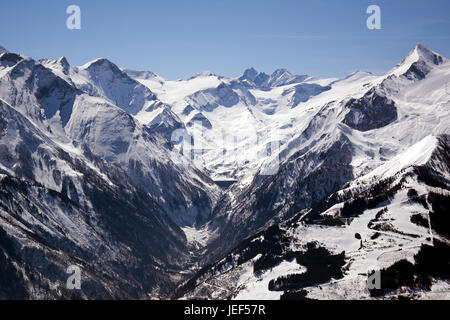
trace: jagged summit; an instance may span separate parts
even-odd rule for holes
[[[62,65],[66,66],[70,66],[70,65],[66,57],[64,56],[61,57],[56,61]]]
[[[426,59],[433,62],[433,63],[438,64],[442,63],[445,58],[441,55],[433,51],[423,44],[422,43],[418,43],[414,48],[410,54],[415,53],[422,59]]]
[[[439,54],[433,51],[423,44],[422,43],[418,43],[408,55],[405,59],[407,61],[423,62],[429,65],[437,65],[441,64],[447,60],[446,58]]]
[[[275,87],[294,83],[301,82],[307,78],[307,75],[294,75],[286,69],[282,68],[275,70],[270,77],[268,81],[268,85],[271,87]]]
[[[287,75],[292,75],[287,69],[283,68],[278,68],[280,69],[277,69],[273,72],[271,76],[273,77],[277,77],[282,76],[286,74]]]
[[[258,72],[254,67],[249,67],[251,68],[246,69],[243,74],[239,79],[240,80],[247,80],[254,81],[259,75],[264,74],[268,76],[268,75],[262,72]]]
[[[243,78],[244,77],[251,80],[256,76],[258,75],[258,71],[253,67],[249,67],[251,68],[246,69],[243,74]]]
[[[276,87],[290,84],[304,81],[308,77],[305,75],[294,75],[285,68],[276,69],[271,75],[269,75],[263,72],[259,72],[254,68],[252,67],[245,70],[244,73],[238,80],[243,81],[247,81],[252,85],[256,87],[267,88]]]
[[[434,67],[443,63],[448,60],[445,57],[433,51],[423,44],[419,43],[413,48],[407,56],[388,73],[388,75],[394,75],[399,76],[403,75],[410,79],[414,78],[418,78],[420,79],[426,76]]]
[[[118,66],[109,60],[105,58],[98,58],[96,59],[91,61],[87,63],[80,67],[80,69],[85,69],[83,70],[91,71],[101,69],[109,69],[113,71],[115,73],[119,73],[121,72]]]
[[[43,65],[52,69],[60,70],[61,71],[65,74],[67,75],[69,73],[70,65],[66,57],[63,56],[59,58],[55,60],[56,59],[42,59],[38,60],[39,63]]]
[[[238,80],[243,81],[249,82],[249,84],[257,87],[266,86],[267,84],[267,80],[269,79],[269,75],[263,72],[258,72],[255,68],[251,67],[251,68],[246,69],[243,74]]]
[[[6,53],[9,51],[6,49],[2,46],[0,46],[0,54],[5,53]]]

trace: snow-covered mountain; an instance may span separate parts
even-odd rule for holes
[[[284,69],[277,69],[270,75],[263,72],[257,72],[254,68],[250,68],[245,70],[243,75],[239,79],[249,86],[257,88],[269,88],[282,86],[295,83],[299,83],[305,80],[309,76],[305,75],[295,75],[291,74],[288,70]]]
[[[170,81],[150,71],[123,70],[107,59],[97,59],[79,67],[71,66],[66,58],[35,60],[0,48],[0,266],[13,280],[0,280],[0,296],[67,298],[167,298],[178,284],[177,297],[225,298],[365,298],[404,295],[415,297],[442,297],[439,292],[448,289],[449,274],[442,271],[442,255],[448,253],[448,222],[449,172],[450,97],[446,84],[450,79],[450,62],[419,43],[404,60],[381,77],[361,70],[344,78],[318,79],[279,69],[269,75],[251,68],[237,79],[202,71],[186,80]],[[408,277],[373,293],[364,289],[369,265],[376,264],[387,278],[404,269]],[[85,277],[83,289],[77,293],[64,289],[67,266],[80,264]],[[208,264],[199,273],[196,267]]]
[[[448,264],[450,249],[448,242],[449,229],[448,208],[450,173],[449,135],[428,136],[383,165],[338,190],[323,201],[294,215],[290,220],[272,226],[242,242],[222,259],[203,269],[193,278],[179,288],[178,297],[193,299],[359,299],[409,297],[407,298],[447,299],[450,286]],[[380,288],[368,288],[367,281],[372,271],[380,272]]]
[[[206,226],[211,230],[220,230],[217,237],[211,239],[208,245],[212,256],[221,256],[236,245],[244,252],[251,251],[250,239],[238,244],[244,238],[277,224],[308,212],[325,201],[327,196],[336,192],[352,181],[358,182],[359,177],[381,170],[388,170],[381,178],[391,180],[396,173],[393,164],[403,163],[398,171],[418,164],[406,161],[414,158],[416,149],[433,150],[435,140],[425,137],[432,135],[447,142],[441,142],[439,149],[445,150],[438,157],[440,161],[433,161],[433,165],[448,162],[448,140],[445,135],[450,133],[449,110],[450,97],[444,84],[450,80],[450,66],[447,59],[433,52],[422,45],[417,45],[407,58],[386,75],[378,77],[360,71],[344,79],[327,83],[331,88],[310,99],[295,109],[303,115],[295,124],[296,131],[290,139],[280,145],[278,152],[279,165],[276,174],[267,177],[256,175],[246,183],[245,179],[234,185],[217,204],[211,222]],[[221,263],[203,271],[194,280],[187,285],[190,291],[185,297],[199,297],[199,293],[209,292],[204,297],[218,296],[237,297],[259,297],[258,289],[245,296],[239,294],[247,286],[239,282],[228,281],[232,287],[216,285],[219,279],[240,278],[228,268],[236,268],[236,272],[243,272],[242,261],[236,252],[224,258],[226,267]],[[440,190],[434,190],[445,198],[440,205],[448,210],[448,169],[439,173],[443,183]],[[280,268],[288,273],[293,271],[279,259],[273,266],[280,264]],[[230,256],[238,260],[237,264],[230,264]],[[314,227],[307,228],[314,240]],[[253,280],[261,286],[259,274]],[[275,279],[274,274],[268,273],[269,281]],[[373,209],[384,209],[378,203]],[[445,248],[449,239],[442,239]],[[346,250],[345,246],[336,247],[342,251]],[[265,297],[277,297],[276,293]],[[249,266],[253,265],[257,261],[250,261]],[[345,298],[336,293],[334,297]],[[270,248],[273,242],[263,247]],[[287,239],[288,246],[293,240]],[[396,257],[389,261],[395,263]],[[410,207],[405,212],[412,212]]]
[[[141,298],[169,292],[190,260],[188,246],[182,227],[200,224],[208,218],[220,191],[208,176],[173,149],[173,145],[153,128],[141,122],[112,101],[136,101],[125,97],[137,93],[148,92],[144,104],[154,103],[155,97],[149,90],[133,80],[121,77],[117,74],[108,80],[91,83],[87,86],[77,86],[78,70],[64,67],[66,59],[39,62],[27,57],[4,52],[0,57],[0,101],[1,105],[0,170],[2,175],[1,222],[5,246],[2,253],[7,269],[22,276],[22,283],[29,281],[36,287],[25,286],[21,291],[25,297],[67,297],[72,294],[63,290],[66,269],[71,263],[84,265],[88,283],[82,297],[128,297]],[[107,91],[108,81],[118,79],[122,91]],[[119,70],[104,62],[100,67],[109,69],[104,71],[106,78]],[[129,284],[133,289],[123,291]],[[64,78],[64,69],[69,71]]]
[[[285,84],[273,80],[291,73],[285,70],[274,72],[272,81],[260,86],[248,86],[248,69],[241,78],[235,79],[218,76],[210,72],[202,72],[186,80],[170,81],[157,77],[140,76],[138,72],[130,73],[137,80],[154,92],[161,101],[172,107],[172,111],[180,118],[194,143],[193,149],[198,150],[194,160],[206,169],[210,176],[215,180],[235,180],[253,176],[267,156],[271,144],[278,145],[284,143],[296,133],[293,124],[304,114],[290,110],[329,89],[329,85],[334,79],[323,80],[291,75]]]

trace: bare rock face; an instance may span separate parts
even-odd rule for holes
[[[397,119],[397,110],[394,101],[388,98],[374,88],[369,91],[360,99],[350,99],[345,105],[346,108],[350,109],[343,122],[352,128],[361,131],[366,131],[383,127],[391,123]]]
[[[426,77],[427,74],[436,66],[442,64],[445,60],[445,58],[438,54],[434,52],[422,44],[418,44],[409,55],[415,55],[417,61],[411,64],[410,68],[403,75],[409,80],[420,80]]]

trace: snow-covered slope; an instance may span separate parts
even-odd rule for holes
[[[180,226],[193,227],[208,218],[220,191],[208,176],[172,148],[171,143],[159,133],[159,128],[145,125],[128,112],[132,107],[114,105],[125,95],[108,86],[110,79],[126,92],[129,83],[136,95],[149,90],[133,80],[110,74],[116,69],[105,62],[101,63],[102,72],[94,70],[92,63],[84,69],[102,79],[91,79],[88,86],[93,92],[75,84],[77,71],[70,67],[65,59],[36,61],[27,57],[7,52],[0,54],[0,163],[2,196],[0,202],[2,241],[2,260],[8,271],[19,276],[20,297],[70,297],[74,294],[63,289],[66,277],[65,270],[70,264],[78,264],[86,273],[86,284],[80,298],[144,298],[151,291],[164,296],[183,275],[182,271],[191,263],[187,239]],[[156,102],[152,95],[145,98],[144,104]]]
[[[360,299],[407,297],[419,299],[448,299],[449,281],[448,259],[450,250],[448,215],[450,194],[449,163],[450,136],[443,135],[436,137],[427,137],[384,165],[390,168],[389,174],[383,170],[376,169],[363,177],[357,187],[345,188],[333,194],[324,201],[295,215],[292,219],[280,224],[274,225],[239,244],[236,248],[217,262],[203,269],[192,279],[179,288],[178,297],[209,299]],[[369,289],[367,282],[373,271],[380,271],[379,287]],[[446,169],[442,171],[434,168],[437,159]]]
[[[204,219],[209,215],[217,190],[212,182],[186,159],[172,150],[170,143],[160,135],[163,129],[169,130],[170,126],[163,128],[162,122],[172,115],[169,110],[164,116],[162,111],[158,116],[161,122],[151,122],[149,127],[125,111],[135,108],[123,105],[118,108],[111,100],[124,102],[123,98],[129,95],[127,102],[136,101],[136,94],[142,98],[143,104],[156,103],[164,111],[167,107],[156,101],[150,91],[125,75],[115,66],[103,59],[88,64],[78,70],[68,67],[71,71],[71,80],[75,83],[80,80],[79,74],[88,73],[91,80],[86,86],[80,85],[75,86],[59,77],[57,72],[51,72],[66,60],[61,59],[52,64],[52,69],[48,69],[38,62],[26,57],[14,56],[16,61],[4,54],[0,58],[8,71],[0,78],[0,97],[27,117],[38,127],[58,143],[77,153],[87,155],[91,153],[119,166],[128,172],[131,179],[164,205],[174,220],[181,224],[193,224]],[[171,121],[170,125],[177,129],[181,125]],[[150,95],[145,98],[141,96],[142,91]],[[49,65],[50,61],[45,61],[45,65]]]
[[[437,103],[438,107],[446,100],[441,98],[447,95],[441,82],[448,76],[448,60],[419,43],[402,62],[385,75],[376,76],[367,72],[359,71],[343,79],[319,79],[303,76],[293,76],[284,69],[277,70],[271,76],[258,72],[252,68],[245,71],[243,76],[238,79],[231,79],[218,76],[208,72],[201,73],[187,80],[169,81],[156,77],[141,76],[137,73],[130,74],[149,88],[178,115],[187,128],[188,133],[199,143],[197,147],[203,151],[196,154],[198,164],[203,166],[215,180],[244,180],[249,181],[267,159],[270,147],[286,150],[285,145],[292,142],[301,130],[307,127],[313,116],[329,102],[343,103],[346,111],[344,123],[353,129],[360,131],[369,131],[393,122],[400,116],[412,113],[406,108],[412,104],[404,95],[416,94],[421,102],[428,106]],[[433,90],[436,99],[425,101],[424,90]],[[417,141],[421,137],[415,137],[407,145]],[[402,105],[400,110],[396,105],[396,99]],[[285,81],[274,81],[283,78],[290,79]],[[414,84],[423,88],[413,88]],[[443,132],[439,128],[435,133]]]
[[[450,81],[450,62],[419,43],[405,59],[386,74],[379,76],[359,70],[342,79],[323,79],[294,75],[282,68],[269,75],[249,68],[241,78],[227,78],[205,71],[184,80],[167,80],[151,72],[122,69],[106,59],[97,59],[79,67],[71,66],[66,58],[38,60],[0,49],[0,236],[8,245],[2,247],[0,258],[8,274],[24,274],[14,281],[21,296],[66,297],[70,292],[61,291],[64,265],[70,262],[85,265],[89,284],[82,297],[146,297],[151,290],[156,297],[165,297],[181,281],[192,275],[198,265],[211,264],[177,292],[183,297],[303,298],[347,297],[352,286],[358,288],[351,297],[372,298],[381,292],[366,292],[360,282],[367,264],[386,254],[391,257],[380,266],[388,273],[405,267],[413,279],[417,274],[426,280],[405,284],[422,286],[417,297],[430,297],[429,286],[448,287],[447,275],[428,270],[423,255],[447,252],[446,218],[440,214],[448,205],[450,96],[445,84]],[[354,236],[355,232],[366,241],[360,250]],[[44,290],[30,289],[29,283],[45,286]],[[318,292],[318,283],[326,283],[328,289]],[[415,262],[416,266],[401,261],[402,257]],[[298,273],[294,277],[278,278],[289,273]],[[396,287],[381,294],[398,293]],[[26,254],[33,247],[37,254]],[[98,265],[106,266],[102,273]]]
[[[358,184],[367,179],[372,183],[378,179],[384,179],[411,165],[422,165],[436,145],[436,138],[429,137],[450,133],[449,105],[450,99],[443,85],[450,80],[450,65],[446,58],[431,52],[422,45],[417,45],[409,55],[412,59],[406,59],[387,75],[378,77],[366,73],[358,72],[344,79],[327,83],[332,88],[321,93],[293,110],[303,113],[301,119],[294,122],[297,133],[281,145],[278,155],[279,164],[275,174],[267,177],[256,176],[241,180],[230,189],[218,203],[214,211],[214,216],[207,228],[223,231],[209,242],[209,249],[213,256],[219,256],[248,236],[279,222],[284,221],[309,208],[321,204],[329,194],[339,190],[347,183]],[[278,105],[275,115],[282,113]],[[439,166],[445,167],[441,156]],[[443,144],[442,149],[448,149],[448,144]],[[404,212],[411,212],[412,208],[406,208]],[[442,175],[448,179],[448,171]]]
[[[121,70],[109,60],[102,58],[92,61],[80,67],[71,67],[68,63],[66,59],[63,57],[57,60],[40,60],[40,63],[50,69],[57,75],[88,95],[101,98],[119,107],[145,124],[147,124],[163,136],[167,136],[167,131],[171,131],[183,127],[182,123],[177,116],[173,113],[167,105],[158,100],[154,94],[146,87],[131,78],[128,73],[148,79],[159,78],[151,72],[135,72],[128,70]]]
[[[145,298],[149,291],[162,289],[161,294],[180,278],[175,275],[173,279],[170,270],[164,267],[162,278],[155,277],[157,270],[170,261],[175,269],[189,261],[189,257],[183,255],[187,250],[183,232],[168,216],[162,207],[147,193],[134,184],[123,169],[92,154],[88,157],[67,150],[68,148],[53,141],[19,112],[0,99],[0,223],[2,268],[6,268],[8,276],[1,279],[0,294],[1,298]],[[78,293],[65,290],[66,270],[71,265],[78,265],[83,269],[84,290]]]
[[[273,146],[279,146],[285,143],[297,133],[297,125],[302,125],[310,108],[304,109],[300,107],[314,98],[331,89],[330,85],[334,79],[328,80],[308,78],[304,76],[293,76],[286,70],[278,70],[271,76],[267,78],[265,84],[249,85],[249,79],[256,79],[258,75],[251,76],[251,69],[245,72],[243,77],[236,79],[221,77],[208,72],[202,72],[186,80],[167,81],[159,77],[148,77],[137,72],[129,74],[153,91],[160,100],[167,104],[176,115],[181,119],[194,143],[193,149],[198,150],[194,159],[199,166],[203,166],[214,180],[226,180],[251,179],[263,162],[267,161],[269,150]],[[354,90],[355,84],[349,81],[348,94]],[[331,95],[324,99],[332,99]]]
[[[107,99],[127,112],[134,115],[143,109],[148,107],[150,102],[155,99],[151,91],[129,77],[114,64],[108,60],[100,58],[90,62],[72,71],[71,77],[76,86],[86,92],[93,96],[98,96]]]
[[[436,58],[437,64],[432,65],[424,78],[410,77],[409,71],[397,76],[377,76],[357,73],[345,79],[330,84],[331,89],[325,91],[294,108],[303,117],[295,119],[295,130],[291,137],[282,142],[276,154],[267,159],[272,161],[269,168],[276,168],[273,175],[263,176],[257,174],[249,179],[242,179],[231,188],[230,192],[226,193],[215,208],[213,218],[209,225],[210,229],[228,230],[210,243],[212,251],[223,252],[225,246],[232,246],[245,237],[277,221],[283,221],[299,211],[319,202],[327,195],[335,191],[348,182],[382,165],[429,135],[450,134],[449,98],[443,84],[450,79],[450,65],[445,58]],[[410,55],[419,50],[424,50],[422,45],[418,45]],[[416,64],[422,66],[424,57],[420,56]],[[284,109],[278,109],[274,116],[280,116]],[[433,93],[423,97],[424,90],[428,90]],[[270,131],[281,135],[280,131]],[[260,170],[266,168],[264,162]]]

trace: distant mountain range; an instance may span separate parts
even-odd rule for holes
[[[37,60],[0,48],[0,299],[168,299],[172,298],[231,299],[291,299],[448,298],[450,290],[449,254],[450,152],[450,95],[445,85],[450,81],[450,62],[420,43],[398,65],[381,77],[361,70],[343,78],[320,79],[279,69],[269,75],[250,67],[238,78],[224,77],[205,71],[184,80],[169,81],[152,72],[122,69],[103,57],[79,67],[71,66],[66,58]],[[81,290],[66,289],[67,268],[73,264],[81,268]],[[373,270],[380,273],[381,288],[367,288],[367,280]]]

